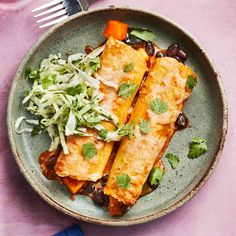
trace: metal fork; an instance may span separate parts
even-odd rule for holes
[[[53,0],[49,2],[32,10],[33,14],[35,12],[41,12],[36,15],[33,16],[36,18],[44,16],[46,16],[36,21],[39,25],[39,28],[42,28],[50,26],[60,22],[72,15],[78,12],[88,10],[88,8],[92,0]],[[40,23],[48,21],[47,23],[43,24]]]

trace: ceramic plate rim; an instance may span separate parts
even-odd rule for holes
[[[220,158],[223,148],[228,126],[228,110],[225,93],[220,75],[211,59],[207,55],[204,49],[192,35],[185,29],[171,20],[164,16],[150,11],[142,10],[137,8],[123,7],[108,7],[106,8],[100,8],[83,12],[78,13],[70,17],[65,21],[54,26],[44,33],[29,50],[24,57],[20,65],[12,82],[11,88],[8,100],[7,114],[7,118],[8,134],[13,155],[19,167],[21,172],[32,187],[40,196],[43,199],[49,204],[58,210],[68,215],[80,220],[87,222],[101,225],[116,226],[125,226],[138,224],[148,222],[161,217],[173,211],[181,206],[195,195],[203,186],[209,178],[213,172]],[[196,186],[191,190],[180,200],[169,207],[159,212],[142,217],[130,220],[122,220],[116,217],[116,220],[112,219],[112,221],[89,217],[71,211],[67,209],[58,203],[57,203],[45,193],[41,190],[39,186],[35,185],[34,181],[30,177],[24,165],[21,160],[21,158],[18,154],[15,141],[13,135],[13,130],[10,117],[12,101],[14,94],[14,88],[17,81],[16,79],[18,74],[24,67],[31,55],[35,52],[38,47],[48,36],[68,22],[87,15],[92,14],[103,11],[103,12],[112,10],[115,11],[124,10],[128,11],[129,10],[138,13],[142,13],[150,15],[156,18],[158,18],[179,29],[183,34],[187,35],[204,54],[216,76],[216,79],[219,85],[220,94],[222,99],[223,107],[223,121],[221,129],[221,134],[220,143],[216,152],[213,160],[206,174],[202,178]]]

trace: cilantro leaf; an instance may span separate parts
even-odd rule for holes
[[[116,177],[116,181],[119,187],[123,189],[127,189],[130,188],[131,184],[131,179],[128,174],[122,174]]]
[[[128,99],[132,97],[132,96],[135,92],[137,88],[137,85],[134,83],[123,83],[119,86],[118,91],[118,96],[122,97],[124,99]]]
[[[92,128],[97,125],[100,121],[101,119],[99,115],[97,114],[91,113],[87,113],[83,115],[83,119],[85,120],[80,123],[90,128]]]
[[[168,109],[168,105],[162,101],[158,98],[155,98],[155,99],[151,101],[149,105],[152,111],[158,115],[162,113],[165,113]]]
[[[87,87],[86,84],[79,84],[73,87],[69,87],[71,88],[66,89],[66,92],[71,95],[74,96],[83,92],[86,88]]]
[[[153,167],[153,168],[150,173],[149,176],[149,181],[151,185],[157,185],[161,182],[163,178],[164,172],[163,170],[157,167]]]
[[[115,124],[114,131],[117,131],[119,128],[121,124],[119,123],[121,122],[118,122]]]
[[[82,151],[84,156],[86,160],[89,160],[93,157],[97,155],[97,150],[92,143],[85,143],[87,144],[83,144],[82,147]]]
[[[106,129],[101,129],[99,132],[99,137],[102,139],[106,139],[107,135],[109,131]]]
[[[191,90],[195,87],[197,83],[197,79],[190,75],[189,74],[186,84],[187,88],[191,89]]]
[[[149,133],[150,131],[150,122],[146,120],[141,120],[139,125],[140,127],[141,132],[145,134]]]
[[[138,38],[142,39],[144,41],[150,42],[154,41],[156,37],[155,36],[151,30],[144,28],[131,28],[131,30],[129,34]]]
[[[96,72],[101,66],[100,59],[101,58],[97,57],[95,58],[89,58],[89,63],[88,63],[90,70],[91,68],[92,73]]]
[[[123,71],[126,73],[131,71],[135,68],[134,67],[133,63],[129,63],[125,65]]]
[[[133,123],[130,123],[125,125],[119,130],[118,134],[121,136],[129,136],[129,138],[132,138],[134,136],[134,132],[133,127],[134,129],[133,125],[134,127]]]
[[[40,78],[40,74],[39,71],[35,70],[31,70],[30,68],[26,68],[25,70],[25,74],[26,78],[32,80],[30,81],[38,80]]]
[[[26,68],[25,71],[25,76],[28,78],[31,73],[32,70],[30,68]]]
[[[208,148],[207,145],[207,141],[203,139],[199,138],[193,138],[191,144],[190,142],[190,147],[188,155],[188,158],[193,159],[197,158],[206,152]]]
[[[51,74],[47,76],[42,79],[42,85],[43,89],[47,89],[48,87],[49,86],[55,84],[56,80],[56,75],[55,74]]]
[[[178,166],[180,159],[179,161],[179,157],[171,153],[170,153],[166,155],[166,157],[168,160],[168,161],[171,165],[173,169],[176,169],[177,165]]]

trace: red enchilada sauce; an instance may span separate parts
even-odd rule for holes
[[[56,151],[46,151],[41,154],[39,158],[39,161],[43,175],[48,179],[51,180],[56,180],[60,179],[60,177],[56,175],[54,168],[55,165],[57,161],[58,155],[59,157],[60,151],[58,150],[54,150]]]

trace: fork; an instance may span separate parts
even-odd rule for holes
[[[78,12],[88,10],[88,8],[92,0],[53,0],[32,10],[32,13],[37,12],[41,12],[33,16],[36,18],[44,16],[46,16],[36,21],[39,25],[40,23],[39,28],[42,28],[50,26],[60,22],[64,20],[70,16]],[[42,24],[40,24],[46,21],[48,23]]]

